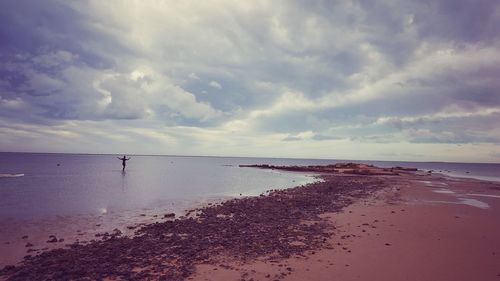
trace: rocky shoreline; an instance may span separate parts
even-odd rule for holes
[[[336,212],[353,203],[356,199],[366,197],[387,185],[381,178],[376,177],[353,175],[344,175],[321,175],[322,181],[285,190],[272,190],[259,196],[234,199],[217,204],[189,211],[184,217],[176,219],[166,217],[164,222],[147,225],[137,230],[134,237],[124,237],[118,232],[100,236],[98,240],[85,244],[74,243],[64,248],[52,250],[35,256],[27,256],[18,266],[7,266],[0,271],[0,278],[10,280],[32,280],[115,279],[138,280],[150,279],[171,280],[184,280],[194,273],[196,264],[207,263],[225,265],[221,257],[229,257],[233,260],[245,261],[257,258],[272,259],[288,258],[293,255],[300,255],[312,250],[327,246],[327,238],[335,234],[335,226],[318,216],[328,212]]]
[[[265,164],[253,165],[239,165],[239,167],[245,167],[265,169],[280,170],[296,172],[307,172],[335,174],[343,174],[366,175],[395,175],[395,176],[412,172],[419,171],[415,168],[399,167],[383,168],[372,165],[365,164],[359,163],[335,163],[337,164],[325,165],[294,166],[278,166]]]

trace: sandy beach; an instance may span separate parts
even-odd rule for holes
[[[165,213],[158,220],[134,229],[132,233],[112,232],[101,233],[88,243],[74,243],[67,246],[27,257],[20,264],[6,267],[0,271],[1,277],[6,280],[51,279],[75,279],[142,280],[146,279],[183,280],[500,280],[500,226],[498,219],[500,212],[500,184],[470,179],[460,179],[403,168],[383,169],[366,165],[336,167],[328,166],[301,167],[299,171],[320,173],[321,180],[315,183],[284,190],[272,190],[260,196],[233,199],[190,210],[179,219]],[[253,168],[286,169],[291,167],[268,167]]]
[[[500,212],[500,185],[467,179],[460,179],[432,176],[423,181],[409,176],[405,180],[392,179],[394,185],[371,198],[360,200],[337,213],[326,213],[321,216],[336,226],[336,233],[328,239],[331,246],[296,257],[272,263],[268,261],[256,261],[252,263],[234,263],[230,269],[211,265],[200,265],[196,274],[192,280],[365,280],[500,280],[500,226],[498,219]],[[465,197],[469,197],[470,201],[465,201]]]

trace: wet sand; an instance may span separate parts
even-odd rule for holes
[[[498,183],[490,183],[467,179],[459,179],[439,176],[421,177],[406,176],[389,179],[390,187],[370,198],[359,201],[347,207],[341,213],[326,213],[321,216],[336,226],[336,232],[328,241],[330,246],[299,256],[274,262],[263,260],[246,263],[236,262],[224,267],[205,264],[197,266],[197,273],[191,280],[356,280],[500,280],[500,191]]]
[[[382,171],[366,166],[359,169],[342,170],[322,176],[324,181],[300,187],[279,191],[272,191],[265,195],[232,200],[193,210],[183,219],[162,218],[161,222],[148,225],[136,232],[137,237],[131,238],[112,234],[85,245],[79,244],[26,259],[16,267],[8,267],[1,271],[2,277],[17,280],[52,278],[56,279],[88,277],[92,279],[109,278],[133,279],[202,280],[472,280],[500,280],[500,222],[500,184],[466,179],[458,179],[401,169]]]
[[[155,207],[120,211],[110,211],[104,210],[98,215],[87,215],[59,216],[48,219],[10,219],[0,220],[0,264],[0,268],[9,265],[14,265],[22,261],[24,256],[39,254],[50,250],[61,248],[74,243],[86,244],[106,233],[121,232],[123,236],[132,237],[137,229],[152,223],[165,221],[164,215],[168,213],[175,213],[178,218],[190,207],[227,200],[230,197],[209,197],[202,200],[179,200],[174,203],[160,205]],[[56,237],[56,241],[51,237]]]

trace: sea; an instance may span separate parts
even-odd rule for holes
[[[453,176],[469,177],[500,182],[500,164],[425,162],[363,161],[312,159],[213,157],[131,155],[125,171],[122,171],[119,155],[17,153],[0,153],[0,221],[11,219],[35,219],[79,215],[100,215],[110,213],[168,206],[174,212],[178,212],[196,203],[205,202],[219,198],[229,198],[258,195],[270,189],[281,189],[305,184],[318,180],[311,174],[239,167],[243,164],[302,165],[323,165],[341,162],[362,162],[384,167],[400,166],[431,170]]]

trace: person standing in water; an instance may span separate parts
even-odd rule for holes
[[[125,171],[126,165],[126,161],[130,160],[131,158],[129,157],[128,159],[124,154],[123,158],[116,157],[120,160],[122,160],[122,171]]]

